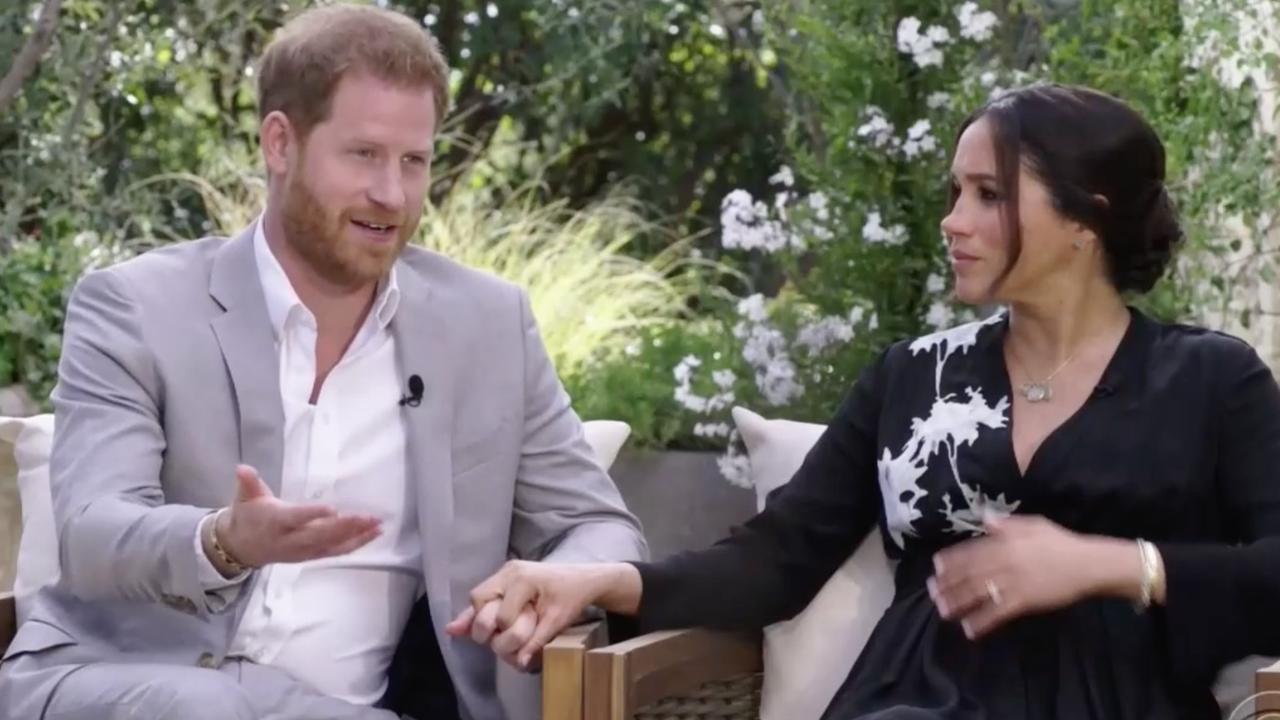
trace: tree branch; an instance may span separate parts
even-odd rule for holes
[[[4,113],[25,82],[36,70],[44,54],[51,43],[57,26],[62,0],[46,0],[42,7],[32,34],[15,58],[12,65],[0,82],[0,114]]]

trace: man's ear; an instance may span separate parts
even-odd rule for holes
[[[289,167],[289,155],[297,141],[295,129],[285,114],[279,111],[272,111],[261,121],[259,135],[260,145],[264,162],[269,174],[285,175]]]

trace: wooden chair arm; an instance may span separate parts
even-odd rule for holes
[[[1280,661],[1274,664],[1260,669],[1255,673],[1255,690],[1258,694],[1255,699],[1254,717],[1262,717],[1262,712],[1280,712]]]
[[[4,653],[13,639],[17,629],[15,597],[12,592],[2,592],[0,596],[0,656]]]
[[[660,699],[693,691],[708,682],[762,670],[762,636],[695,629],[650,633],[627,641],[588,651],[586,658],[584,701],[586,716],[592,720],[631,720],[636,710]]]
[[[583,720],[584,680],[585,656],[588,650],[607,644],[607,625],[603,620],[570,627],[545,646],[542,653],[542,717],[569,720]]]

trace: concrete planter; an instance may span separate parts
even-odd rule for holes
[[[640,451],[624,450],[612,467],[611,474],[629,508],[642,521],[654,559],[662,558],[674,552],[705,547],[728,534],[730,528],[755,514],[755,491],[730,485],[719,472],[716,465],[717,453],[680,451]]]

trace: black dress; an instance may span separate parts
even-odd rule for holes
[[[872,528],[878,528],[890,558],[896,561],[894,599],[825,714],[824,720],[1120,720],[1221,717],[1210,688],[1220,666],[1251,654],[1280,654],[1280,392],[1270,371],[1246,343],[1218,332],[1159,323],[1133,310],[1131,323],[1091,398],[1041,444],[1023,477],[1015,461],[1010,430],[1011,389],[1001,347],[1009,325],[1005,315],[893,346],[864,372],[792,481],[774,493],[763,512],[714,547],[638,565],[645,587],[637,624],[643,630],[700,625],[728,629],[756,629],[797,614]],[[1155,541],[1167,567],[1167,604],[1141,614],[1123,598],[1092,598],[1058,611],[1015,620],[976,642],[967,639],[957,624],[940,619],[925,587],[934,551],[977,534],[983,511],[1041,515],[1077,532]]]

